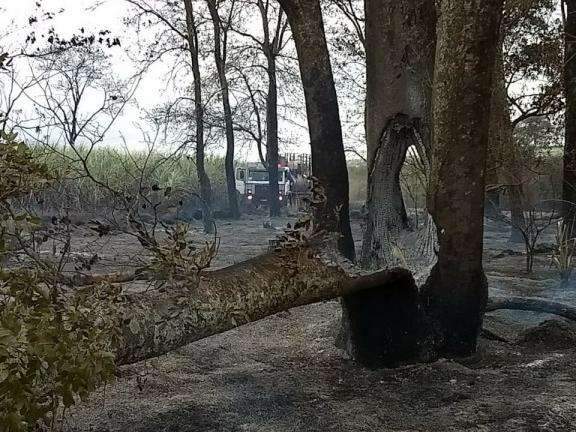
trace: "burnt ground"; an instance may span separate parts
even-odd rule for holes
[[[457,361],[442,360],[431,364],[409,366],[396,369],[368,370],[356,364],[333,346],[340,313],[338,302],[332,301],[295,309],[195,343],[157,359],[121,368],[117,380],[99,391],[68,414],[63,429],[68,432],[109,431],[157,432],[164,431],[219,431],[240,432],[337,431],[348,432],[371,431],[479,431],[576,431],[576,326],[545,314],[502,311],[487,315],[485,328],[505,338],[507,342],[482,339],[477,356]],[[533,275],[525,275],[522,246],[507,244],[508,228],[489,222],[486,234],[486,266],[492,293],[499,294],[549,297],[576,305],[576,287],[560,289],[557,276],[546,253],[538,255]],[[222,222],[219,227],[222,244],[215,266],[229,265],[265,251],[269,240],[279,234],[277,229],[264,228],[261,218],[254,217],[233,223]],[[77,227],[74,238],[74,251],[98,252],[101,265],[116,269],[134,264],[141,250],[132,237],[122,234],[101,237],[84,227]],[[359,224],[354,223],[355,239],[361,239]],[[288,220],[273,221],[279,227]],[[553,234],[549,233],[543,240],[550,242]]]

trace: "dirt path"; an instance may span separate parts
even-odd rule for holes
[[[147,432],[174,431],[252,431],[256,432],[323,431],[357,432],[362,431],[576,431],[576,340],[567,328],[552,338],[545,332],[524,342],[505,343],[482,340],[478,356],[459,362],[446,361],[391,370],[366,370],[347,359],[332,344],[340,313],[337,301],[295,309],[193,344],[156,360],[121,368],[119,379],[76,408],[68,417],[64,431],[124,431]],[[509,246],[501,242],[503,234],[489,229],[487,233],[487,268],[493,292],[510,294],[557,295],[568,302],[575,298],[573,290],[556,291],[557,283],[542,256],[537,263],[537,272],[528,278],[521,274],[523,256],[490,257]],[[216,266],[228,265],[265,251],[269,240],[278,232],[262,226],[262,220],[255,218],[219,227],[223,245]],[[504,332],[506,337],[517,340],[520,332],[547,319],[546,315],[503,312],[491,315],[487,320],[491,329]],[[119,265],[138,250],[126,251],[128,239],[117,236],[108,242],[102,253],[105,260]],[[78,244],[95,244],[88,234]],[[359,239],[359,226],[354,225],[355,236]],[[279,227],[285,220],[273,222]]]

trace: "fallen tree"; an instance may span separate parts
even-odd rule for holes
[[[361,274],[346,261],[313,247],[303,246],[272,252],[226,268],[201,274],[198,281],[182,280],[172,281],[166,289],[126,296],[127,314],[120,317],[123,337],[116,349],[117,364],[127,364],[164,354],[189,343],[277,313],[291,308],[335,298],[365,290],[417,290],[410,272],[404,269],[392,269],[370,274]]]
[[[361,272],[348,261],[317,247],[303,246],[275,251],[223,269],[205,272],[196,281],[185,278],[169,282],[168,287],[124,296],[124,314],[119,316],[122,337],[116,349],[116,363],[120,365],[132,363],[162,355],[193,342],[292,308],[354,294],[368,298],[387,299],[400,309],[392,316],[380,316],[379,323],[372,328],[361,329],[374,341],[374,335],[368,333],[379,331],[381,357],[388,365],[397,361],[421,341],[407,339],[402,346],[388,346],[398,342],[382,332],[382,322],[387,322],[387,332],[394,334],[394,323],[398,316],[412,314],[414,324],[420,320],[417,306],[418,288],[409,270],[397,268],[370,273]],[[540,298],[506,297],[490,297],[484,312],[506,309],[548,313],[576,321],[576,307]],[[403,311],[398,297],[412,298],[413,309]]]
[[[521,297],[491,297],[488,302],[486,307],[485,312],[490,312],[503,309],[536,312],[553,314],[571,320],[576,321],[576,307],[562,303],[539,298]]]

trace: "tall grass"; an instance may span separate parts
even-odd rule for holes
[[[112,190],[126,194],[137,193],[140,188],[169,187],[183,195],[198,191],[197,173],[194,158],[185,154],[175,155],[144,151],[130,152],[107,147],[98,148],[89,153],[87,149],[79,149],[80,157],[69,148],[48,149],[43,147],[35,147],[34,151],[38,159],[46,164],[59,178],[52,186],[37,197],[43,209],[48,211],[63,210],[78,212],[91,212],[112,205]],[[212,184],[215,208],[224,208],[226,193],[224,162],[223,158],[209,155],[206,160],[206,168]],[[87,167],[80,161],[85,158]]]

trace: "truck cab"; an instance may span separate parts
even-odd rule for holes
[[[257,206],[266,204],[268,200],[269,178],[269,172],[262,166],[252,166],[238,167],[236,170],[236,188],[245,203],[244,204]],[[278,167],[279,178],[278,182],[279,198],[281,204],[286,206],[291,190],[292,177],[288,167]]]

